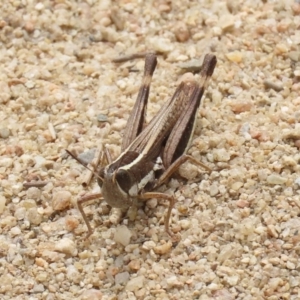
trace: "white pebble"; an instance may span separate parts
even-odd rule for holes
[[[146,202],[146,206],[151,209],[153,209],[157,207],[158,201],[156,198],[152,198],[154,199],[151,199]]]
[[[114,235],[114,240],[119,243],[123,245],[123,246],[127,246],[130,242],[130,239],[132,235],[131,231],[124,225],[123,225],[116,227],[116,231]]]
[[[231,245],[226,245],[222,247],[221,250],[220,254],[218,256],[217,261],[221,263],[230,258],[232,255],[233,254],[232,247]]]
[[[115,284],[122,284],[126,283],[129,279],[130,278],[130,274],[127,272],[123,272],[116,274],[115,279]]]
[[[101,291],[95,289],[92,289],[84,291],[80,299],[83,300],[100,300],[102,299],[102,295]]]
[[[157,36],[157,37],[150,38],[149,41],[153,49],[154,50],[158,52],[165,53],[172,51],[173,47],[173,46],[169,39],[162,38]]]
[[[74,265],[69,265],[67,268],[67,278],[73,282],[75,283],[79,283],[80,281],[80,274],[77,269]]]
[[[191,223],[189,220],[183,219],[185,220],[181,220],[180,223],[180,225],[182,229],[187,230],[189,227],[190,229]]]
[[[287,269],[294,270],[296,268],[295,264],[289,261],[286,263]]]
[[[235,190],[233,191],[237,191],[243,186],[243,182],[235,182],[231,185],[231,189]]]
[[[283,283],[283,280],[281,278],[277,277],[273,278],[270,278],[269,283],[269,287],[274,290],[275,290],[280,287]]]
[[[55,244],[55,249],[57,252],[61,252],[67,254],[67,255],[76,256],[78,251],[77,250],[75,243],[71,240],[67,238],[63,238]]]
[[[41,196],[41,190],[36,187],[30,187],[27,191],[27,198],[32,199],[34,199],[39,200]]]
[[[214,182],[210,187],[210,196],[214,197],[215,196],[219,193],[219,191],[218,187]]]
[[[37,155],[34,157],[35,165],[36,168],[43,167],[44,162],[45,164],[46,159],[43,157],[39,155]]]
[[[14,217],[18,220],[23,220],[25,218],[26,214],[26,208],[24,207],[21,207],[17,208],[14,214]]]
[[[122,213],[121,209],[113,207],[111,210],[110,216],[109,217],[109,221],[113,224],[117,224],[121,221]]]
[[[43,284],[36,284],[31,291],[33,293],[43,293],[45,289]]]
[[[12,167],[13,163],[13,159],[8,157],[0,157],[0,167],[8,168]]]
[[[10,232],[12,236],[16,236],[20,234],[21,234],[21,229],[17,226],[14,227],[10,229],[12,230]]]
[[[287,182],[287,178],[285,178],[277,174],[272,174],[267,177],[267,182],[270,184],[276,185],[277,184],[283,184]]]
[[[6,216],[6,217],[0,219],[0,227],[4,228],[5,227],[11,228],[12,227],[17,225],[17,222],[15,217],[10,216]]]
[[[40,2],[36,4],[35,9],[39,11],[43,10],[44,8],[44,7],[43,3]]]
[[[21,182],[19,183],[14,184],[10,187],[12,188],[12,192],[16,195],[22,191],[23,189],[23,184]]]
[[[30,208],[27,212],[27,218],[30,223],[34,225],[39,225],[42,221],[42,216],[37,212],[37,208],[35,207]]]
[[[9,137],[10,133],[10,130],[7,128],[0,128],[0,137],[4,139]]]
[[[228,284],[232,286],[236,286],[239,280],[240,279],[238,275],[236,275],[227,277],[225,275],[224,279]]]
[[[182,242],[185,247],[190,247],[192,243],[192,241],[188,238],[183,241]]]
[[[147,241],[142,245],[142,249],[144,250],[148,250],[148,251],[154,248],[156,245],[154,241]]]
[[[16,266],[20,266],[24,264],[24,262],[22,256],[18,253],[17,253],[12,261],[12,264]]]
[[[226,149],[222,148],[223,149],[214,149],[213,153],[213,157],[215,161],[224,162],[226,162],[230,160],[230,155],[228,151]]]
[[[145,280],[144,276],[137,276],[139,277],[132,278],[126,285],[125,289],[129,291],[134,291],[139,289],[143,287],[144,283],[144,278]]]
[[[179,282],[178,281],[177,277],[175,275],[168,277],[166,280],[167,284],[171,287],[178,285]]]

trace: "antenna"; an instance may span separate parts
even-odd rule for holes
[[[92,172],[92,174],[98,178],[103,182],[104,180],[100,175],[93,170],[88,167],[79,159],[73,154],[68,150],[65,150],[67,153],[69,155],[74,159],[80,164],[84,167],[91,172]]]

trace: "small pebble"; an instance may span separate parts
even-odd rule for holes
[[[19,157],[24,154],[24,152],[23,148],[17,145],[7,145],[6,150],[6,154],[11,155],[15,155]]]
[[[276,238],[278,237],[278,234],[274,225],[268,225],[267,227],[267,231],[270,236]]]
[[[12,236],[16,236],[20,234],[21,234],[21,230],[20,227],[16,226],[12,228],[11,228],[10,232]]]
[[[53,194],[52,203],[52,207],[54,211],[60,211],[65,209],[69,207],[71,202],[72,194],[68,191],[58,191]]]
[[[230,104],[231,108],[233,112],[238,114],[243,112],[250,111],[252,109],[253,105],[252,101],[248,100],[237,100],[239,101],[235,101]]]
[[[219,192],[218,186],[216,184],[212,184],[210,187],[210,192],[209,190],[210,196],[211,196],[213,197],[217,195]]]
[[[23,207],[27,210],[29,210],[31,208],[36,208],[37,204],[35,200],[29,199],[27,199],[21,202],[21,203]]]
[[[135,259],[129,262],[131,263],[128,264],[128,268],[129,267],[131,271],[137,272],[140,268],[141,264],[140,266],[140,261],[137,259]]]
[[[111,13],[110,17],[112,21],[115,25],[118,31],[122,31],[124,29],[125,23],[125,18],[124,20],[122,13],[121,15],[121,10],[116,7],[114,7],[111,9]]]
[[[97,71],[97,70],[96,66],[90,65],[85,65],[83,68],[83,72],[85,75],[90,76]]]
[[[116,231],[114,235],[114,240],[119,243],[123,245],[123,246],[127,246],[130,242],[130,239],[132,235],[131,231],[129,230],[127,226],[123,225],[116,227]]]
[[[172,43],[168,39],[160,37],[156,36],[158,37],[153,37],[149,39],[150,45],[152,46],[153,50],[157,51],[159,53],[167,53],[173,50],[174,47]]]
[[[19,221],[24,219],[26,215],[26,208],[24,207],[20,207],[18,208],[17,208],[14,214],[14,216],[18,221],[19,219]]]
[[[8,168],[12,167],[13,163],[13,159],[8,157],[0,157],[0,167]]]
[[[287,269],[294,270],[295,270],[296,267],[294,263],[288,261],[286,264],[287,268]]]
[[[128,291],[135,291],[143,287],[145,279],[145,277],[143,276],[137,276],[139,277],[135,277],[131,279],[130,279],[126,285],[125,289]]]
[[[113,224],[119,224],[121,220],[122,216],[122,212],[121,209],[113,207],[111,210],[111,212],[109,217],[109,221]]]
[[[219,255],[218,256],[217,261],[221,263],[225,261],[225,260],[230,258],[233,254],[233,250],[231,245],[229,244],[230,245],[226,245],[221,247],[221,251]]]
[[[180,22],[175,28],[174,30],[176,39],[177,41],[182,43],[187,41],[190,37],[189,29],[187,27],[182,21],[182,23]]]
[[[236,286],[240,279],[241,278],[237,275],[233,276],[230,276],[226,277],[225,275],[224,279],[229,285],[234,287],[235,286]]]
[[[170,241],[167,242],[161,245],[154,247],[153,249],[156,254],[163,255],[167,253],[171,250],[172,246],[172,242]]]
[[[142,249],[146,250],[147,251],[148,251],[154,248],[156,245],[154,241],[147,241],[142,245]]]
[[[269,184],[276,185],[278,184],[279,185],[285,184],[287,182],[287,178],[281,176],[277,174],[272,174],[267,177],[267,181]]]
[[[17,221],[15,217],[11,216],[8,216],[0,218],[0,227],[4,228],[5,227],[11,228],[17,225]]]
[[[242,62],[243,58],[243,54],[241,52],[235,51],[236,52],[231,52],[224,55],[228,58],[227,59],[231,61],[231,62],[238,63]]]
[[[200,60],[194,59],[186,62],[178,63],[178,67],[182,69],[186,72],[198,72],[200,71],[202,66],[202,61]]]
[[[242,182],[237,182],[239,181],[235,182],[231,185],[231,189],[233,189],[233,190],[237,191],[245,184]]]
[[[299,140],[300,138],[300,128],[294,128],[296,129],[288,130],[284,130],[282,138],[283,137],[284,139],[288,139]]]
[[[65,225],[67,230],[69,231],[73,231],[77,228],[79,224],[79,220],[76,217],[72,216],[66,216],[65,219]]]
[[[77,249],[75,243],[71,240],[67,238],[63,238],[55,243],[55,250],[62,253],[72,256],[76,256],[77,254]]]
[[[283,88],[282,83],[276,82],[278,83],[269,80],[265,80],[264,83],[265,87],[268,88],[272,89],[277,92],[281,92],[279,91],[283,90]]]
[[[234,29],[235,23],[234,16],[230,14],[225,14],[221,16],[219,23],[219,25],[224,33],[232,31]]]
[[[27,212],[27,218],[30,223],[34,225],[39,225],[42,221],[42,217],[38,212],[36,207],[31,207],[33,208],[29,208]]]
[[[180,225],[183,230],[187,230],[189,227],[190,229],[191,223],[189,220],[184,220],[186,219],[180,221]]]
[[[42,258],[38,257],[35,259],[36,266],[37,265],[40,267],[47,268],[49,264],[46,262],[47,261]],[[46,279],[47,277],[47,273],[45,278]]]
[[[97,116],[97,120],[100,122],[107,122],[108,120],[108,116],[103,114],[98,114]]]
[[[36,4],[35,9],[39,11],[43,10],[44,8],[44,4],[40,2]]]
[[[91,162],[95,156],[95,155],[97,148],[94,148],[79,154],[78,157],[78,158],[83,164],[87,164]]]
[[[174,274],[173,276],[171,276],[167,277],[166,281],[169,287],[180,286],[181,286],[184,284],[180,282]]]
[[[41,190],[36,187],[30,187],[27,191],[27,198],[30,199],[39,200],[41,196]]]
[[[100,290],[94,289],[91,289],[84,291],[82,294],[80,299],[83,300],[101,300],[103,295]]]
[[[269,287],[273,289],[274,290],[278,289],[283,283],[283,282],[282,278],[274,277],[275,278],[270,278],[269,285]]]
[[[33,293],[43,293],[45,289],[43,284],[35,284],[32,290],[30,291]]]
[[[288,56],[289,56],[290,59],[296,62],[299,61],[300,61],[300,51],[290,51]]]
[[[78,283],[80,282],[80,278],[81,278],[80,274],[77,269],[74,265],[69,265],[67,268],[67,277],[71,282]]]
[[[128,282],[129,278],[130,278],[130,274],[127,272],[122,272],[115,275],[115,284],[126,284],[124,283]]]
[[[10,135],[10,130],[7,128],[0,128],[0,137],[4,139],[8,138]]]
[[[249,202],[245,200],[239,199],[236,203],[239,208],[242,208],[249,207]]]
[[[214,149],[213,152],[213,157],[215,161],[224,162],[226,162],[230,160],[230,155],[228,151],[227,150],[222,148],[223,149]]]
[[[275,51],[276,49],[279,54],[284,54],[288,52],[289,52],[289,46],[283,43],[278,43],[279,44],[276,44],[275,49]]]

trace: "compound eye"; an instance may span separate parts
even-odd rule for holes
[[[130,189],[132,186],[132,182],[131,177],[128,171],[127,171],[123,169],[119,169],[116,174],[115,176],[115,180],[116,180],[118,184],[124,192],[128,193]]]

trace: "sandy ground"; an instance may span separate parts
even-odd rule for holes
[[[156,1],[47,0],[39,2],[34,0],[13,0],[0,3],[0,244],[0,299],[274,299],[300,299],[300,197],[299,193],[300,103],[300,5],[298,1],[221,1],[160,0]],[[163,230],[167,203],[151,199],[142,207],[122,214],[100,201],[84,207],[95,233],[88,240],[84,240],[87,229],[75,204],[81,195],[100,191],[94,179],[86,189],[81,185],[87,171],[64,151],[68,149],[86,159],[106,144],[114,158],[118,156],[124,127],[141,82],[144,62],[142,57],[116,64],[112,60],[124,55],[151,52],[158,52],[158,66],[154,75],[148,108],[148,120],[174,92],[183,74],[198,66],[206,53],[211,52],[217,56],[218,63],[199,112],[197,127],[189,153],[214,170],[210,174],[192,164],[185,164],[180,171],[184,178],[175,177],[159,190],[175,195],[177,202],[172,214],[171,229],[182,239],[174,244]]]

